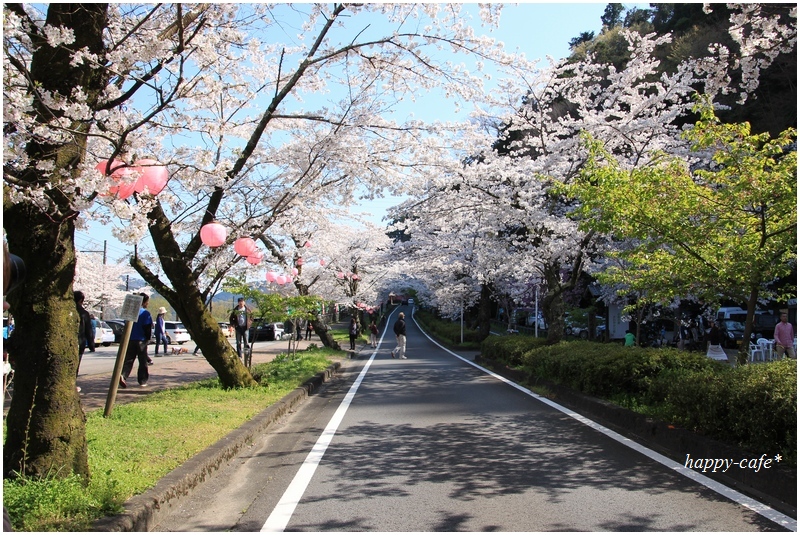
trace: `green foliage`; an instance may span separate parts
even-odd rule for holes
[[[666,302],[685,295],[694,295],[711,302],[723,295],[745,302],[759,285],[790,274],[796,254],[797,232],[797,208],[796,151],[787,151],[796,137],[795,129],[788,129],[773,140],[768,134],[752,135],[748,124],[721,124],[708,106],[697,107],[703,118],[684,135],[695,151],[713,150],[714,170],[690,170],[683,158],[657,155],[653,163],[628,170],[599,142],[586,137],[590,155],[578,182],[564,189],[581,204],[575,213],[582,221],[583,228],[611,234],[617,238],[632,240],[630,246],[609,256],[618,260],[600,278],[603,283],[623,286],[655,302]]]
[[[461,343],[461,325],[448,320],[443,320],[431,313],[425,310],[417,310],[414,315],[414,319],[427,331],[434,336],[446,343],[459,348],[476,348],[480,347],[481,337],[479,332],[473,329],[464,328],[464,343]]]
[[[119,511],[126,500],[151,488],[159,479],[193,456],[277,401],[330,364],[331,350],[315,349],[300,352],[292,359],[283,354],[269,363],[256,365],[252,373],[261,386],[255,388],[223,389],[217,379],[204,380],[175,389],[158,392],[145,396],[139,401],[117,406],[109,418],[103,418],[101,409],[88,414],[86,424],[91,482],[86,488],[79,477],[5,480],[3,486],[3,500],[16,531],[87,531],[94,520]]]
[[[86,526],[94,519],[120,511],[119,500],[112,485],[105,488],[93,482],[87,490],[79,476],[73,475],[63,479],[52,477],[37,479],[23,477],[12,482],[5,482],[3,489],[3,502],[9,514],[15,531],[84,531]]]
[[[249,302],[256,302],[256,317],[265,319],[269,322],[282,322],[288,320],[308,320],[313,319],[319,307],[321,300],[318,296],[296,296],[286,297],[273,293],[266,293],[252,287],[244,280],[233,276],[225,280],[224,289],[242,296]]]
[[[796,465],[797,429],[797,362],[789,359],[776,362],[734,368],[707,358],[704,354],[681,351],[673,348],[640,348],[581,341],[567,342],[549,346],[532,337],[513,336],[509,337],[491,337],[484,342],[481,350],[484,357],[521,368],[533,376],[540,377],[582,392],[609,400],[652,417],[761,453],[780,453],[790,465]]]

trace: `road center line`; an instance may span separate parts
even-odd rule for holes
[[[794,532],[797,532],[797,520],[783,514],[760,502],[703,475],[605,427],[555,402],[513,382],[488,369],[481,366],[447,349],[432,338],[420,327],[420,331],[432,342],[443,350],[470,365],[488,374],[547,405],[600,432],[618,442],[646,456],[668,468],[677,472],[684,476],[753,511],[779,525]]]
[[[346,395],[283,495],[261,529],[260,532],[284,532],[296,508],[299,503],[347,411],[360,385],[377,353],[378,349],[375,349],[356,380]],[[389,320],[394,312],[387,318],[387,322],[378,344],[380,348],[389,325]]]

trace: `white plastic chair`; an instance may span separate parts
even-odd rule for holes
[[[761,338],[757,340],[759,348],[763,351],[764,360],[769,361],[773,360],[773,355],[774,351],[773,340],[765,338]]]
[[[763,347],[754,343],[750,342],[749,345],[749,358],[750,362],[761,361],[765,361],[765,352]]]

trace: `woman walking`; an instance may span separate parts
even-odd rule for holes
[[[165,319],[166,311],[165,307],[160,307],[157,316],[154,327],[155,341],[155,348],[154,355],[159,355],[159,347],[163,340],[164,349],[163,354],[166,355],[168,350],[168,340],[165,329]]]

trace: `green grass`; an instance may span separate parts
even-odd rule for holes
[[[120,512],[125,501],[153,487],[158,480],[196,454],[226,435],[330,365],[330,357],[342,357],[344,353],[312,347],[293,358],[281,355],[272,362],[254,366],[253,375],[261,384],[258,388],[226,390],[221,388],[216,379],[202,381],[179,388],[151,394],[139,401],[117,406],[109,418],[103,418],[101,409],[87,414],[87,435],[91,481],[86,488],[78,477],[57,478],[55,474],[40,480],[24,478],[4,481],[3,500],[16,531],[87,531],[94,520]]]

